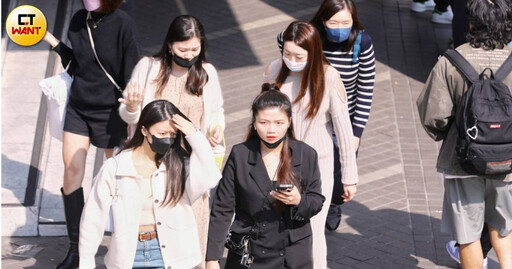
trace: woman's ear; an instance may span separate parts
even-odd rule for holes
[[[142,126],[141,131],[141,132],[143,136],[147,136],[148,134],[148,133],[144,126]]]

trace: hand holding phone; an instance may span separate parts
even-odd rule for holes
[[[300,203],[301,199],[301,195],[298,190],[294,185],[290,184],[280,184],[275,187],[275,190],[270,192],[270,195],[277,200],[278,200],[282,202],[287,205],[297,205]]]
[[[293,187],[293,185],[291,184],[280,184],[276,186],[276,191],[281,192],[285,192],[283,191],[290,192]]]

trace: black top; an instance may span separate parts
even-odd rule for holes
[[[259,140],[250,140],[233,147],[223,171],[223,176],[219,184],[213,202],[210,219],[206,260],[217,260],[222,258],[226,236],[229,230],[237,234],[252,234],[252,248],[254,255],[264,250],[269,255],[280,259],[279,250],[288,239],[292,243],[311,235],[310,218],[320,212],[325,198],[321,193],[321,184],[316,151],[305,143],[298,141],[290,140],[289,145],[292,157],[291,162],[292,170],[299,179],[301,200],[298,206],[286,206],[285,214],[283,215],[272,205],[274,200],[269,194],[271,190],[271,182],[261,156]],[[231,223],[233,214],[235,214],[235,220]],[[261,268],[277,268],[265,266]]]
[[[87,108],[99,108],[114,107],[118,105],[117,99],[122,96],[100,67],[94,55],[90,42],[86,25],[87,11],[83,9],[76,12],[71,21],[68,33],[68,38],[71,44],[72,49],[61,42],[53,49],[60,55],[64,68],[72,60],[69,72],[74,78],[71,88],[70,100],[76,105]],[[92,18],[94,22],[99,22],[96,29],[92,21],[88,21],[100,61],[107,71],[123,90],[129,80],[133,69],[140,57],[140,51],[137,38],[135,21],[123,11],[118,9],[108,14],[92,12]]]

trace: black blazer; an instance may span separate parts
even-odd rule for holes
[[[222,258],[228,229],[237,234],[252,234],[251,244],[254,252],[262,248],[264,253],[275,250],[279,253],[279,249],[283,247],[283,239],[289,239],[293,243],[311,235],[310,218],[320,212],[325,198],[321,193],[321,184],[317,153],[313,148],[302,142],[293,140],[288,141],[292,156],[291,163],[294,174],[299,177],[299,181],[301,185],[301,200],[298,206],[286,206],[284,215],[280,213],[273,205],[275,199],[269,194],[272,189],[271,182],[262,159],[259,140],[251,140],[234,146],[226,163],[212,206],[209,229],[206,260],[217,260]],[[231,225],[233,214],[235,212],[235,219]]]

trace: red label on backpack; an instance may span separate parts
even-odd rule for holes
[[[502,166],[504,165],[510,167],[512,163],[512,160],[505,160],[507,161],[495,162],[487,162],[487,165],[496,166]]]
[[[497,129],[501,128],[501,124],[491,124],[488,126],[492,129]]]

